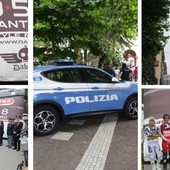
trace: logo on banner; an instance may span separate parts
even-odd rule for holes
[[[22,63],[23,61],[26,62],[28,61],[28,48],[23,48],[19,50],[18,54],[16,53],[8,53],[0,54],[0,57],[4,59],[7,63]]]
[[[12,105],[14,103],[14,99],[12,98],[8,98],[10,99],[1,99],[0,102],[0,106],[8,105]]]
[[[5,0],[5,2],[0,1],[0,28],[2,32],[17,31],[27,31],[28,27],[28,0]]]

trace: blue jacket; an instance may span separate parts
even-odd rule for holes
[[[12,124],[8,124],[7,129],[7,135],[12,135],[13,134],[12,131],[13,125]]]

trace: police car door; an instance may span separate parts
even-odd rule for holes
[[[111,82],[112,76],[109,75],[101,70],[97,69],[90,68],[84,70],[87,83],[89,88],[89,92],[90,94],[88,99],[86,99],[86,103],[88,101],[90,104],[90,112],[97,111],[114,110],[118,109],[122,109],[123,105],[123,96],[124,96],[121,90],[118,86],[117,84]]]
[[[59,104],[63,108],[64,112],[65,115],[87,112],[89,112],[89,107],[90,107],[88,102],[85,102],[85,96],[89,96],[89,94],[88,87],[86,83],[82,83],[81,78],[79,71],[79,69],[68,67],[70,68],[65,68],[58,69],[50,71],[44,74],[47,78],[52,80],[46,80],[46,84],[50,90],[50,94],[52,98],[52,100]]]

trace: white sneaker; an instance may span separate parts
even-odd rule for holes
[[[156,165],[156,170],[161,170],[160,165],[160,163],[158,161]]]
[[[156,168],[155,163],[151,163],[152,169],[152,170],[156,170]]]

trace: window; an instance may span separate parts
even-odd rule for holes
[[[110,76],[99,70],[95,69],[84,69],[85,76],[86,78],[86,82],[89,83],[111,83],[111,76]]]
[[[43,73],[45,77],[51,80],[61,82],[77,83],[80,83],[81,81],[81,77],[79,71],[79,69],[72,68],[69,68],[65,69],[59,69],[46,72]]]

